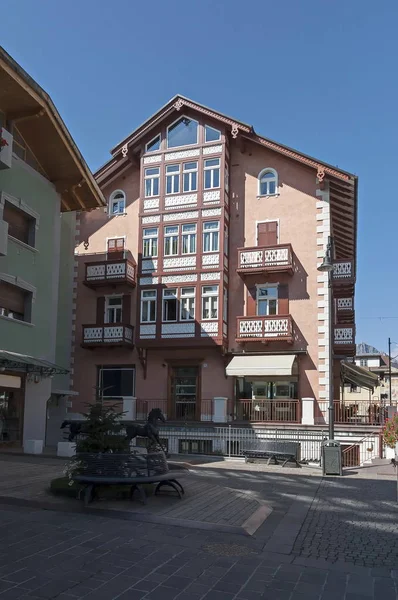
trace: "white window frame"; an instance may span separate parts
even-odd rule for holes
[[[142,247],[142,254],[143,258],[157,258],[159,251],[159,227],[154,227],[150,228],[143,228]],[[149,247],[150,253],[146,254],[145,251],[145,241],[149,241]],[[153,253],[153,248],[154,244],[153,242],[156,238],[156,254]],[[145,234],[149,231],[156,231],[156,235],[152,234]]]
[[[197,248],[197,223],[186,223],[182,225],[181,244],[181,254],[196,254]],[[189,249],[191,246],[192,238],[194,241],[194,251],[184,252],[184,239],[186,239]],[[184,231],[184,228],[189,227],[195,227],[195,231]]]
[[[126,195],[124,191],[123,190],[117,189],[112,192],[109,197],[108,211],[110,216],[115,216],[122,215],[126,214]],[[123,203],[123,209],[122,211],[118,210],[118,212],[113,212],[113,208],[114,203],[118,204]],[[123,199],[114,197],[118,194],[122,194],[123,198]]]
[[[167,288],[163,289],[162,300],[162,322],[165,323],[177,322],[178,318],[178,292],[177,288]],[[176,303],[176,314],[175,319],[166,319],[165,309],[166,307],[166,301],[170,299],[174,299]]]
[[[279,283],[274,283],[270,284],[256,284],[256,316],[278,316],[279,304]],[[269,315],[269,299],[261,299],[259,296],[259,289],[268,289],[276,289],[276,310],[275,315]],[[260,315],[258,311],[259,301],[263,302],[267,301],[267,315]]]
[[[181,164],[172,164],[170,165],[166,165],[165,172],[166,170],[165,177],[165,194],[168,195],[180,194],[180,184]],[[168,189],[168,182],[169,178],[171,181],[171,191],[167,191]],[[176,168],[176,166],[178,170],[168,172],[168,169],[172,168]]]
[[[184,287],[180,288],[180,321],[184,322],[187,321],[195,321],[196,305],[195,307],[196,301],[196,286],[190,286],[188,287]],[[189,304],[193,299],[193,316],[191,316],[189,308]],[[188,303],[188,309],[185,308],[184,303],[186,300]],[[193,290],[193,292],[185,292],[188,290]]]
[[[105,304],[104,323],[111,325],[113,324],[115,325],[119,324],[123,322],[123,295],[110,295],[105,297]],[[108,310],[114,310],[120,309],[120,321],[108,321]],[[114,300],[116,299],[120,300],[120,305],[110,306],[109,303],[110,300]]]
[[[212,253],[219,252],[220,246],[220,221],[203,221],[203,247],[202,249],[203,253]],[[206,247],[205,240],[207,234],[210,240],[210,250],[205,250],[205,245]],[[206,226],[213,223],[217,223],[217,228],[211,229],[206,230]],[[214,240],[217,239],[217,248],[215,248]],[[213,235],[217,233],[217,236]]]
[[[145,148],[145,153],[161,152],[161,140],[162,142],[161,134],[157,134],[159,135],[154,136],[150,141],[146,143]],[[159,139],[159,149],[153,150],[148,150],[148,146],[154,142],[158,137]]]
[[[168,126],[166,132],[166,145],[167,149],[171,149],[187,147],[193,146],[198,144],[199,136],[199,123],[197,120],[187,116],[188,115],[182,115],[179,117]],[[174,146],[170,147],[168,144],[168,137],[169,129],[179,121],[184,118],[188,119],[191,121],[196,123],[197,125],[197,135],[196,142],[179,146]]]
[[[177,256],[179,253],[179,225],[170,225],[164,227],[164,256]],[[177,242],[176,252],[172,252],[173,240],[170,242],[175,237]],[[169,250],[171,250],[171,252],[166,252],[166,240],[169,240]],[[173,229],[173,232],[169,232],[167,231]]]
[[[141,290],[140,309],[140,323],[156,323],[157,307],[157,289],[148,289],[146,290]],[[155,309],[154,311],[155,317],[153,320],[143,320],[143,307],[144,303],[148,303],[149,305],[154,301]],[[152,296],[143,296],[147,293],[152,293]],[[148,316],[150,316],[150,305],[148,308]]]
[[[201,309],[201,321],[207,321],[211,320],[215,321],[219,319],[219,285],[209,285],[205,286],[202,286],[201,293],[202,298]],[[207,299],[209,299],[209,317],[204,317],[205,311],[205,307]],[[213,309],[213,304],[212,299],[216,298],[215,308],[216,310],[216,316],[212,318],[211,313]]]
[[[272,222],[277,222],[277,244],[281,243],[280,242],[280,219],[278,218],[274,218],[272,219],[256,220],[255,225],[255,234],[256,246],[258,246],[258,224]]]
[[[216,157],[217,158],[209,158],[204,160],[203,167],[204,170],[203,175],[203,189],[206,190],[215,189],[219,189],[221,185],[221,162],[220,158]],[[206,174],[209,170],[211,174],[210,177],[210,187],[206,187]],[[214,175],[215,171],[218,171],[219,185],[214,185]],[[214,165],[206,166],[208,162],[218,160],[218,166]]]
[[[196,192],[198,188],[198,161],[192,161],[184,163],[183,162],[182,179],[182,189],[183,193]],[[196,174],[196,184],[194,187],[192,183],[193,174]],[[191,164],[195,164],[196,166],[195,168],[185,169],[186,165],[190,165]],[[187,189],[185,189],[185,178],[186,174],[189,184]]]
[[[221,140],[221,131],[216,128],[206,124],[204,126],[204,140],[206,144],[216,143],[217,142]],[[217,140],[211,140],[207,141],[206,138],[206,130],[207,128],[217,132],[219,133],[219,136]]]
[[[276,170],[272,168],[268,167],[262,169],[259,174],[258,177],[258,197],[265,197],[274,196],[278,195],[278,174]],[[273,179],[269,180],[275,182],[275,192],[271,194],[272,193],[267,193],[265,194],[261,193],[261,181],[262,177],[267,173],[271,173],[273,175]]]
[[[147,167],[144,171],[144,194],[145,198],[158,197],[160,193],[160,167]],[[158,194],[153,193],[154,191],[154,180],[158,180]],[[150,180],[150,194],[147,195],[146,182]],[[159,172],[156,174],[147,175],[147,171],[148,172],[152,170],[156,170]]]

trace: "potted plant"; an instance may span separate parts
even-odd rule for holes
[[[395,449],[398,441],[398,413],[391,418],[392,419],[387,419],[384,426],[383,431],[383,438],[384,442],[387,447]]]

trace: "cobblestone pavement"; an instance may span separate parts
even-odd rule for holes
[[[397,482],[392,479],[383,478],[343,477],[323,480],[294,545],[294,554],[306,557],[322,558],[331,561],[344,560],[359,565],[398,568],[398,505],[396,499]]]
[[[0,509],[0,599],[45,600],[56,598],[60,600],[114,600],[175,600],[354,600],[358,599],[395,600],[398,571],[393,572],[394,577],[386,577],[384,571],[372,572],[361,567],[346,568],[337,565],[321,568],[300,563],[310,559],[297,559],[298,563],[293,563],[293,556],[264,551],[262,542],[250,537],[226,535],[198,530],[130,522],[96,516],[72,515],[54,511],[14,509]]]

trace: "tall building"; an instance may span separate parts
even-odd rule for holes
[[[42,442],[53,434],[47,430],[47,414],[64,414],[67,399],[72,392],[69,384],[72,337],[72,319],[75,225],[75,212],[104,205],[103,196],[50,98],[42,89],[4,50],[0,48],[0,447],[5,444],[21,445],[23,441],[32,440]]]
[[[76,329],[73,388],[80,394],[73,399],[72,413],[78,413],[96,396],[117,401],[128,418],[144,419],[151,408],[160,407],[174,426],[189,423],[276,424],[313,424],[325,418],[330,367],[336,379],[336,400],[339,396],[340,360],[355,355],[354,295],[356,260],[357,177],[257,134],[253,127],[180,96],[175,97],[113,149],[111,158],[94,176],[109,206],[79,215]],[[332,306],[328,300],[328,274],[318,272],[330,235],[333,241]],[[329,311],[333,312],[333,364],[329,364]]]

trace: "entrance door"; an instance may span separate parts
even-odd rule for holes
[[[171,412],[176,420],[195,420],[200,409],[200,403],[198,395],[199,368],[196,366],[187,366],[177,367],[172,367],[171,378]]]
[[[0,388],[0,444],[4,443],[12,445],[20,445],[22,441],[23,411],[23,406],[24,398],[21,390],[8,390]]]
[[[257,245],[262,247],[265,246],[274,246],[278,244],[278,221],[268,221],[268,222],[257,223]]]

